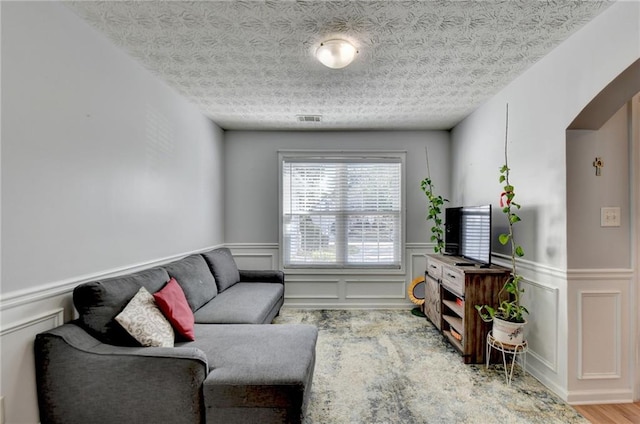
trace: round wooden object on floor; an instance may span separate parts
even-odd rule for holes
[[[425,276],[421,276],[415,278],[411,283],[408,289],[408,294],[409,298],[414,304],[419,305],[423,305],[425,301]]]

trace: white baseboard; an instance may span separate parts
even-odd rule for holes
[[[603,404],[633,403],[634,399],[633,392],[631,389],[625,390],[608,389],[610,390],[593,390],[573,391],[569,392],[566,400],[569,404],[574,405]]]
[[[543,366],[540,368],[536,367],[535,360],[531,360],[531,358],[527,358],[527,373],[532,376],[546,387],[552,391],[562,399],[566,401],[567,399],[567,393],[566,388],[557,383],[557,378],[550,368],[549,368],[543,363],[539,364]]]
[[[357,303],[332,303],[320,304],[316,302],[310,303],[288,303],[286,299],[282,309],[294,309],[317,310],[327,309],[336,310],[353,310],[355,309],[372,310],[376,309],[381,310],[385,309],[402,310],[409,310],[416,306],[416,305],[409,303],[379,304]]]

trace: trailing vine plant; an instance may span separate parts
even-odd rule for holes
[[[434,249],[435,254],[444,252],[445,243],[444,238],[444,234],[443,221],[441,216],[444,203],[449,201],[441,196],[434,193],[434,186],[430,176],[430,173],[428,157],[428,151],[425,147],[427,163],[427,178],[421,181],[421,188],[427,197],[428,203],[426,220],[434,222],[431,228],[431,234],[430,241],[435,242]]]
[[[506,110],[505,141],[504,148],[505,160],[499,172],[499,181],[503,186],[503,190],[500,196],[499,204],[507,218],[508,232],[500,234],[498,239],[501,244],[510,246],[511,273],[498,295],[499,305],[496,309],[490,305],[475,305],[483,320],[490,321],[495,317],[508,321],[521,323],[525,322],[524,314],[528,314],[527,308],[520,304],[521,294],[525,291],[519,287],[523,277],[518,273],[516,259],[524,256],[524,249],[516,243],[512,226],[522,220],[516,212],[522,206],[514,200],[516,195],[514,186],[510,183],[510,169],[508,165],[508,127],[509,117],[507,103]]]

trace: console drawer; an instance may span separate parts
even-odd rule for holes
[[[428,256],[427,257],[427,272],[429,276],[438,281],[440,281],[442,277],[443,273],[443,265],[441,262],[434,260]]]
[[[442,275],[441,281],[444,286],[455,294],[464,297],[465,291],[465,274],[458,269],[445,265],[441,269]]]

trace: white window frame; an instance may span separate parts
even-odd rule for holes
[[[278,188],[279,222],[279,262],[280,268],[297,273],[340,273],[351,274],[355,273],[370,274],[401,274],[405,272],[406,250],[406,151],[332,150],[278,150],[278,174],[279,184]],[[373,264],[370,266],[366,265],[342,267],[335,267],[323,265],[295,266],[287,267],[284,263],[285,250],[284,241],[283,182],[283,163],[288,159],[316,159],[338,159],[342,160],[347,159],[361,160],[365,159],[377,160],[390,158],[399,161],[401,166],[401,189],[400,197],[401,201],[400,210],[401,228],[399,252],[400,256],[400,267],[386,267]]]

